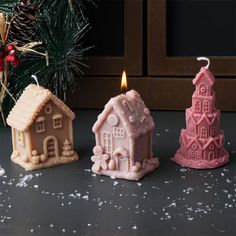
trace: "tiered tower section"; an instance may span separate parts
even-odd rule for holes
[[[173,160],[182,166],[200,169],[213,168],[223,165],[229,161],[229,156],[224,147],[224,134],[223,130],[220,130],[220,111],[215,108],[215,93],[213,90],[213,86],[215,79],[211,72],[206,67],[202,67],[200,71],[192,82],[196,87],[192,97],[192,106],[186,110],[186,129],[181,129],[180,139],[179,141],[181,146],[175,155]]]

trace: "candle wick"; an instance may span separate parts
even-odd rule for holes
[[[210,61],[209,58],[205,57],[198,57],[197,60],[199,61],[203,60],[207,61],[207,66],[206,64],[205,68],[208,69],[210,65]]]
[[[126,93],[128,90],[128,88],[121,88],[121,92],[122,94],[126,94]]]
[[[31,76],[35,81],[38,87],[39,87],[39,83],[37,77],[35,75],[31,75]]]

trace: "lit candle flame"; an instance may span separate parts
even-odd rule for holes
[[[127,79],[126,73],[124,69],[122,76],[121,85],[121,92],[124,93],[128,90]]]

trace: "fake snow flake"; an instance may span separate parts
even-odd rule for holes
[[[187,169],[186,168],[182,168],[181,167],[180,172],[187,172]]]
[[[38,185],[34,185],[34,189],[38,189],[40,187]]]
[[[137,226],[135,225],[133,225],[132,228],[132,230],[137,230]]]
[[[42,173],[36,173],[35,176],[38,177],[42,176]]]
[[[115,186],[119,184],[119,182],[118,181],[114,181],[114,184],[113,185]]]
[[[168,206],[171,207],[176,207],[176,203],[174,202],[173,202]]]
[[[140,188],[142,185],[142,183],[138,182],[137,184]]]
[[[27,187],[28,185],[27,181],[28,183],[31,179],[32,181],[33,175],[31,174],[27,175],[25,175],[22,179],[21,177],[19,181],[16,185],[16,187]]]
[[[159,190],[159,188],[153,185],[152,188],[153,189]]]
[[[82,195],[82,199],[88,200],[89,199],[88,195],[84,195],[83,197]]]
[[[5,174],[5,170],[0,166],[0,177],[4,175]]]
[[[194,188],[193,187],[189,187],[185,190],[186,189],[182,190],[182,191],[187,194],[189,194],[189,193],[194,191]]]

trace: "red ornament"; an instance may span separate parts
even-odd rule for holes
[[[7,47],[7,49],[8,51],[15,50],[15,46],[13,44],[9,44]]]
[[[0,64],[2,64],[3,60],[3,59],[0,55]]]
[[[12,62],[13,67],[14,66],[17,66],[20,62],[16,57],[16,60]]]
[[[2,65],[0,65],[0,70],[1,72],[4,71],[4,66]]]
[[[6,56],[6,61],[9,62],[14,62],[16,59],[16,55],[14,54],[10,54]]]

